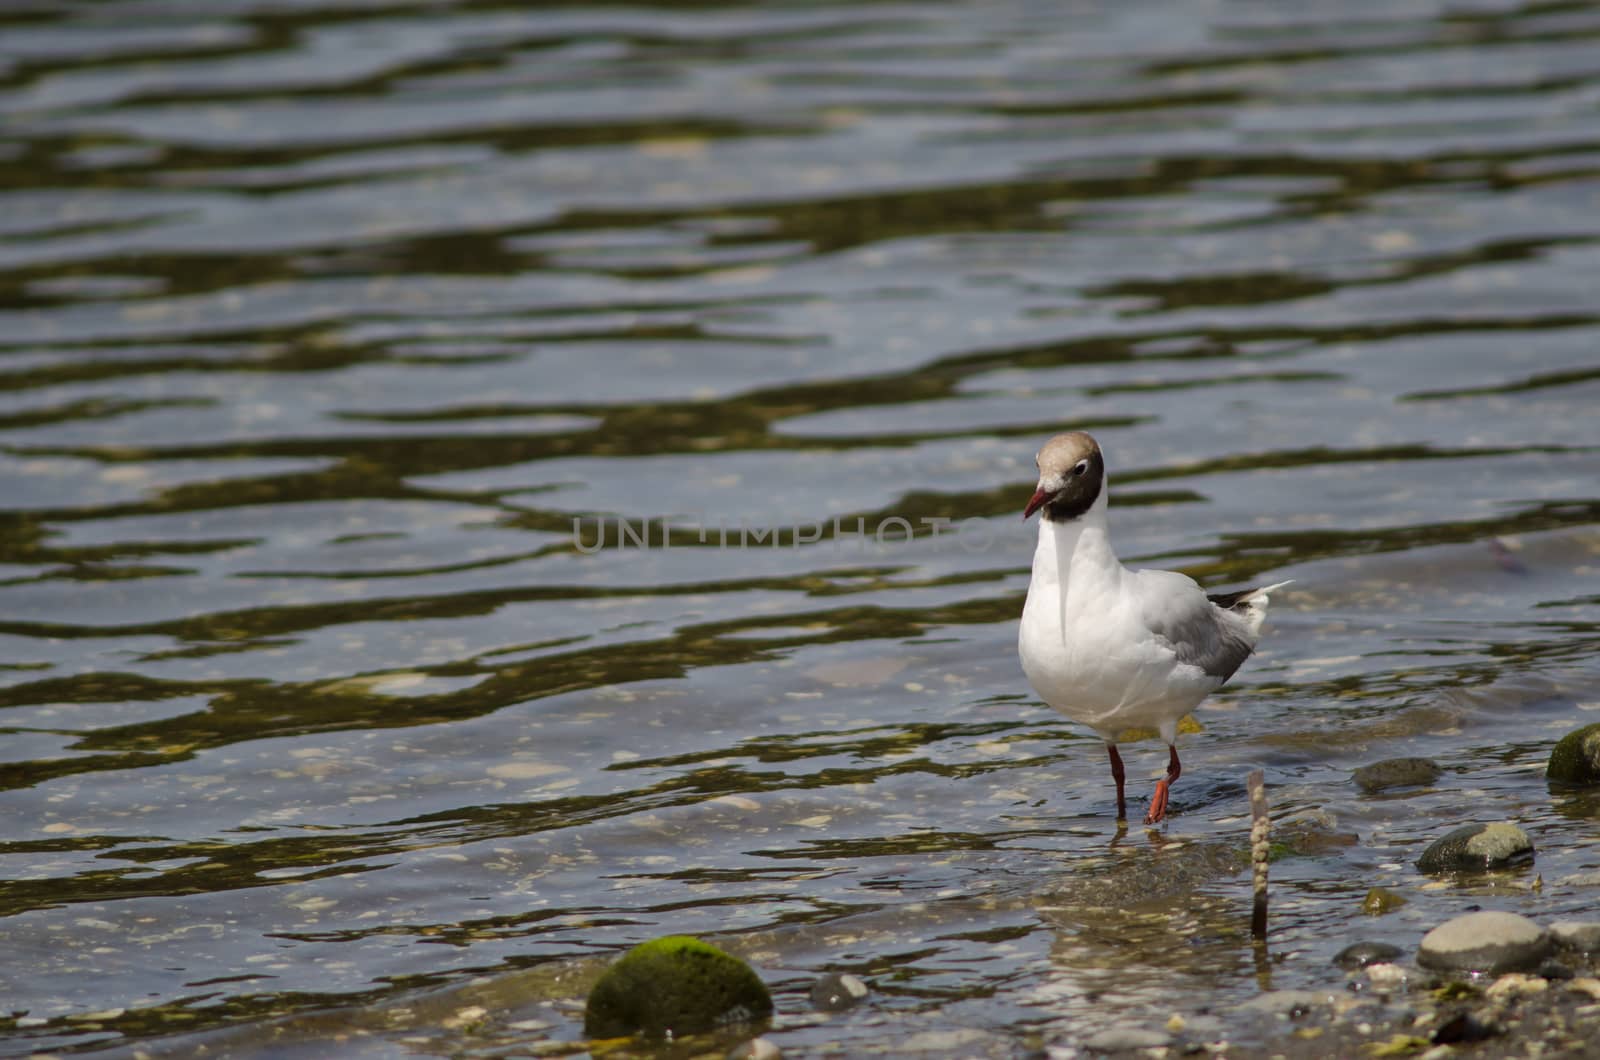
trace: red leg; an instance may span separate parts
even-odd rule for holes
[[[1116,785],[1117,801],[1117,819],[1121,821],[1126,819],[1125,792],[1125,773],[1124,766],[1117,747],[1112,743],[1106,744],[1111,767],[1112,775]]]
[[[1174,744],[1169,746],[1169,767],[1165,778],[1157,782],[1144,823],[1147,825],[1156,823],[1164,819],[1169,799],[1169,789],[1181,776],[1181,764]]]

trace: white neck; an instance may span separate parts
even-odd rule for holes
[[[1061,523],[1042,518],[1032,569],[1032,582],[1037,585],[1059,584],[1063,600],[1074,590],[1114,590],[1125,572],[1110,543],[1107,513],[1107,489],[1103,486],[1101,493],[1089,510],[1077,519]]]

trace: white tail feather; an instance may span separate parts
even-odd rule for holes
[[[1270,601],[1269,594],[1273,591],[1292,583],[1292,579],[1253,589],[1237,602],[1245,605],[1243,617],[1253,638],[1258,636]]]
[[[1251,601],[1258,599],[1265,599],[1273,591],[1293,583],[1294,579],[1287,580],[1256,588],[1250,591],[1242,600]]]

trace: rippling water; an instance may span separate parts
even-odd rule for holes
[[[571,1002],[601,957],[662,932],[706,934],[753,959],[777,992],[781,1047],[1003,1056],[1073,1041],[1112,1018],[1153,1026],[1182,1011],[1198,1036],[1250,1038],[1233,1005],[1263,988],[1337,982],[1327,957],[1363,931],[1406,943],[1470,901],[1546,918],[1596,904],[1595,800],[1546,790],[1541,769],[1551,741],[1595,712],[1600,495],[1600,6],[1578,3],[1354,3],[1317,11],[1240,2],[523,5],[382,0],[13,0],[0,15],[0,724],[0,933],[7,951],[0,1051],[275,1047],[278,1053],[517,1055],[582,1036]],[[1256,658],[1198,716],[1169,827],[1117,835],[1101,745],[1036,702],[1013,655],[1034,527],[1020,521],[1038,441],[1067,426],[1094,429],[1109,455],[1115,532],[1127,560],[1185,569],[1209,586],[1290,577]],[[1535,869],[1488,888],[1432,887],[1411,867],[1421,844],[1463,819],[1520,820],[1540,849]],[[1251,956],[1242,777],[1259,766],[1299,853],[1278,863],[1272,963]],[[1398,753],[1432,755],[1446,770],[1435,789],[1363,797],[1348,771]],[[806,984],[832,968],[868,978],[874,1004],[828,1021],[809,1014]],[[1166,760],[1154,741],[1125,750],[1142,797]],[[1358,913],[1376,883],[1412,899],[1380,923]]]

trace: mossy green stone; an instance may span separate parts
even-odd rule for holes
[[[1398,909],[1407,904],[1408,900],[1405,896],[1381,887],[1372,887],[1366,894],[1361,907],[1363,913],[1373,916],[1380,916]]]
[[[1547,779],[1567,783],[1590,785],[1600,783],[1600,722],[1576,730],[1563,737],[1552,750],[1547,767]]]
[[[602,975],[588,995],[585,1017],[585,1034],[592,1038],[622,1037],[640,1033],[650,1037],[677,1036],[701,1033],[736,1024],[752,1022],[770,1015],[774,1006],[767,988],[747,963],[697,939],[684,936],[668,936],[641,944],[628,951]]]

